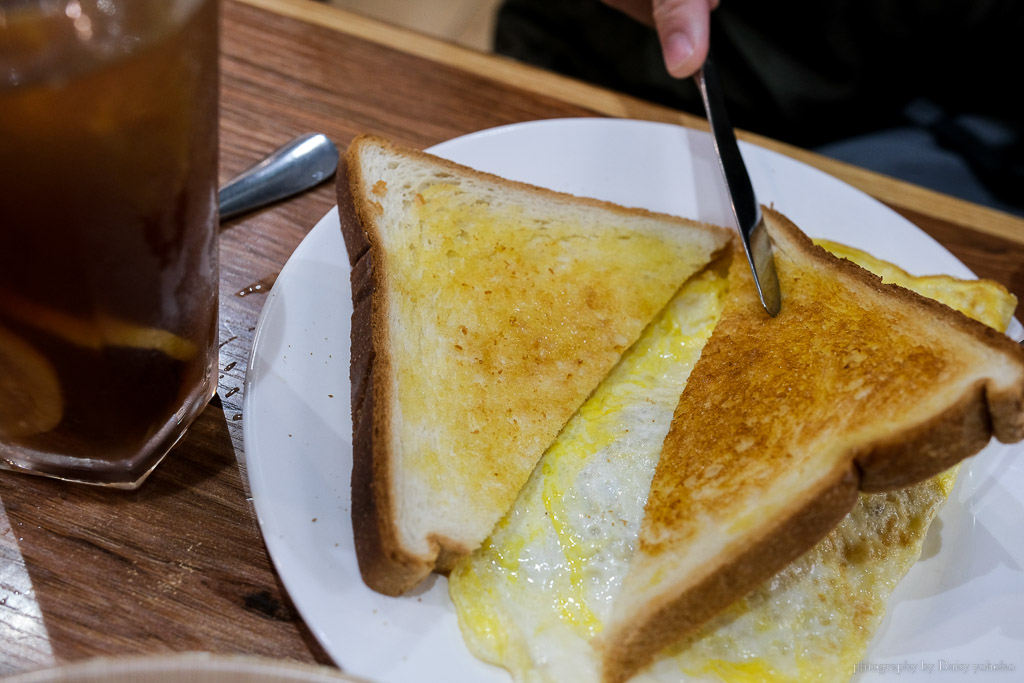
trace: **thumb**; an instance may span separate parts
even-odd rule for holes
[[[709,19],[711,10],[718,4],[717,0],[653,0],[653,16],[661,45],[666,68],[671,75],[677,78],[685,78],[691,76],[700,68],[707,54],[709,39]]]

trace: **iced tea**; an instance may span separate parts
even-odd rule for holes
[[[13,0],[0,4],[0,467],[113,486],[134,487],[154,468],[212,396],[216,386],[217,287],[216,207],[218,6],[216,0]]]

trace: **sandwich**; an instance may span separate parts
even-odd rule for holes
[[[380,138],[366,136],[355,139],[345,153],[338,189],[342,230],[353,268],[352,381],[353,450],[352,513],[359,568],[366,585],[388,595],[402,595],[435,571],[444,572],[482,543],[505,512],[558,432],[682,284],[730,244],[731,234],[722,228],[561,194],[484,174],[418,151],[399,148]]]
[[[914,277],[840,245],[825,245],[846,259],[815,246],[781,214],[764,209],[782,285],[783,312],[773,320],[761,311],[744,258],[730,230],[559,194],[492,176],[365,136],[350,146],[339,174],[339,212],[353,270],[352,381],[353,438],[352,518],[361,573],[368,586],[390,596],[409,591],[432,572],[446,574],[465,640],[475,655],[510,669],[517,680],[675,680],[685,677],[750,680],[846,678],[878,623],[888,594],[919,553],[929,523],[950,491],[956,464],[995,437],[1011,443],[1024,437],[1024,351],[988,326],[1004,329],[1017,302],[996,283]],[[802,646],[797,652],[779,624],[792,625]],[[852,260],[900,283],[885,284]]]
[[[605,681],[624,681],[661,650],[689,633],[815,545],[848,514],[862,492],[894,491],[937,475],[982,449],[994,437],[1007,444],[1024,439],[1024,351],[1004,335],[915,292],[886,285],[863,269],[816,246],[784,216],[766,208],[765,223],[774,246],[784,307],[775,319],[761,314],[753,279],[736,258],[724,311],[681,395],[654,474],[635,551],[602,641]]]
[[[476,656],[509,669],[516,681],[617,680],[656,681],[698,680],[733,681],[846,680],[852,675],[882,617],[887,597],[918,557],[930,523],[953,487],[955,468],[912,485],[885,492],[857,494],[852,508],[823,538],[792,561],[778,562],[771,547],[748,559],[747,570],[764,575],[747,586],[717,584],[693,609],[713,613],[696,624],[684,624],[666,609],[647,620],[620,616],[650,606],[634,593],[632,565],[645,561],[640,532],[672,535],[690,519],[685,511],[657,525],[646,498],[655,472],[667,479],[662,462],[666,435],[677,428],[690,384],[721,369],[707,366],[704,347],[723,339],[720,319],[746,304],[751,321],[766,320],[749,286],[746,260],[739,251],[730,268],[720,263],[691,279],[573,418],[543,458],[515,504],[482,548],[454,568],[448,583],[466,642]],[[1000,331],[1008,325],[1017,301],[1003,287],[990,281],[958,281],[946,276],[914,277],[868,255],[837,244],[825,244],[832,251],[885,277],[886,281],[924,293]],[[642,587],[661,597],[694,572],[684,569],[695,551],[692,547],[659,557],[662,571]],[[661,630],[633,647],[648,654],[640,666],[617,634],[623,626]],[[819,252],[798,235],[798,263],[809,252],[827,268],[854,268]],[[757,523],[739,515],[711,541],[734,538]],[[735,416],[717,410],[694,430],[721,432]],[[992,335],[949,310],[941,315],[985,338]],[[789,283],[792,255],[776,241],[777,257]],[[1015,345],[998,340],[994,345],[1021,364]],[[774,238],[778,223],[793,231],[780,215],[766,212]],[[757,455],[764,443],[732,450]],[[674,481],[703,488],[703,483],[674,475]],[[800,428],[801,421],[790,415],[787,429]],[[881,284],[863,274],[853,276],[876,287]],[[720,390],[719,402],[735,392]],[[807,328],[800,328],[807,339],[816,339]],[[729,569],[716,569],[727,580]]]

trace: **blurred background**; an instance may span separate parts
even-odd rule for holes
[[[781,68],[763,70],[758,79],[748,80],[749,64],[732,64],[716,56],[734,126],[800,146],[830,157],[1016,215],[1024,217],[1024,109],[1013,103],[1011,79],[1003,69],[1019,75],[1024,68],[1024,57],[994,59],[979,72],[965,59],[974,89],[968,92],[964,79],[945,68],[922,60],[922,55],[960,54],[941,46],[957,42],[928,38],[906,39],[895,26],[895,43],[877,51],[885,67],[879,70],[871,51],[877,36],[846,26],[846,40],[869,61],[861,66],[889,75],[887,85],[852,93],[838,104],[827,101],[852,83],[813,80],[822,75],[802,68],[815,60],[799,54],[788,65],[778,59],[793,42],[806,43],[808,54],[815,55],[815,35],[831,46],[836,36],[819,31],[778,37],[783,52],[768,40],[768,59],[746,58]],[[493,52],[703,116],[693,83],[675,81],[665,74],[653,33],[594,0],[317,0],[338,7],[480,51]],[[984,45],[1004,44],[1002,33],[1017,35],[1024,12],[1001,0],[976,0],[989,9],[974,14],[991,17],[973,32],[974,47],[960,46],[960,52],[982,54]],[[901,100],[901,93],[926,76],[940,82],[938,102],[929,94]],[[728,11],[743,5],[756,14],[758,0],[730,0]],[[796,109],[774,101],[780,97],[803,92]],[[878,1],[883,20],[889,12],[887,3]],[[497,42],[498,10],[504,4]],[[799,5],[812,8],[818,0],[807,0]],[[764,105],[780,104],[773,115]],[[762,85],[773,88],[754,98]],[[835,0],[836,7],[858,5]],[[866,84],[885,80],[868,78]]]
[[[481,51],[491,51],[493,40],[494,19],[500,0],[431,0],[427,2],[412,0],[325,0],[329,4],[390,23],[410,28]]]

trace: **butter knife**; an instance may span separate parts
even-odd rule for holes
[[[716,72],[709,56],[695,76],[712,134],[719,162],[729,194],[732,208],[752,272],[761,303],[770,316],[776,316],[781,308],[781,297],[771,244],[755,194],[732,127],[727,116],[724,99]]]

